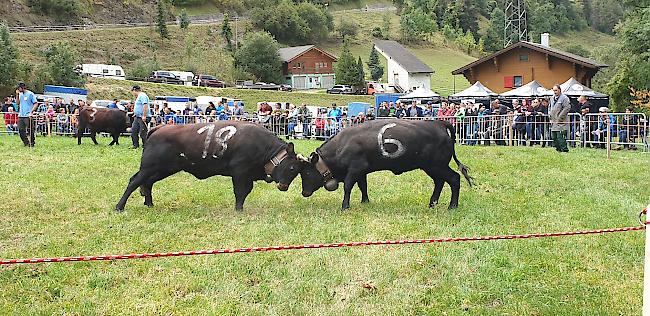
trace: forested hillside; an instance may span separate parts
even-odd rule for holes
[[[273,49],[277,47],[307,44],[316,44],[336,54],[340,54],[345,40],[356,60],[359,56],[367,63],[373,38],[399,40],[435,70],[431,86],[444,95],[468,85],[464,78],[451,76],[450,71],[474,59],[503,47],[504,8],[502,1],[480,0],[251,0],[8,0],[0,2],[0,21],[8,25],[117,23],[128,21],[149,22],[151,27],[134,29],[83,31],[62,33],[16,34],[1,40],[0,58],[13,61],[4,63],[6,83],[20,77],[39,86],[58,76],[47,72],[58,68],[47,63],[55,59],[49,51],[70,52],[65,59],[70,63],[89,62],[122,64],[131,77],[146,76],[150,71],[161,68],[213,74],[227,80],[277,78],[247,66],[256,64],[252,57],[278,64]],[[594,79],[594,88],[611,93],[617,103],[625,104],[631,99],[629,87],[648,89],[648,54],[647,43],[648,0],[626,0],[622,2],[607,0],[527,0],[529,40],[538,41],[540,32],[551,32],[551,46],[601,61],[610,65]],[[191,25],[191,16],[224,17],[244,17],[236,22],[206,25]],[[265,47],[269,56],[260,57],[249,53],[258,47]],[[164,22],[183,20],[185,25],[166,27]],[[365,76],[370,79],[370,71],[366,66]],[[259,31],[266,32],[271,36],[260,36]],[[67,45],[54,47],[59,41]]]

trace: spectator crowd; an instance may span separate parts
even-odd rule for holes
[[[440,120],[447,120],[456,126],[459,139],[468,145],[494,145],[546,146],[551,144],[549,114],[549,100],[545,98],[515,99],[503,102],[498,99],[483,103],[442,101],[438,104],[411,102],[382,102],[379,106],[349,117],[347,111],[334,103],[327,107],[309,107],[304,103],[298,106],[288,103],[278,103],[260,102],[253,113],[244,112],[244,102],[235,102],[230,105],[222,102],[211,102],[204,108],[193,102],[188,102],[183,110],[174,111],[167,103],[155,103],[149,107],[146,123],[151,127],[159,125],[171,125],[210,122],[226,120],[247,120],[262,124],[276,134],[288,137],[328,139],[344,128],[370,120],[390,118]],[[608,108],[595,106],[583,95],[571,109],[568,136],[569,145],[576,146],[605,148],[605,141],[617,139],[625,149],[637,149],[631,144],[646,133],[643,120],[628,107],[624,115],[610,114]],[[40,102],[34,120],[37,133],[46,134],[56,131],[62,134],[75,134],[77,129],[79,108],[87,104],[82,100],[66,102],[60,97],[53,101],[47,100]],[[18,111],[14,97],[10,96],[4,99],[2,110],[6,132],[11,135],[17,133]],[[133,102],[114,99],[107,107],[133,112]]]

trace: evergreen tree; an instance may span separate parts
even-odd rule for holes
[[[336,79],[337,84],[349,85],[353,85],[353,86],[358,84],[358,77],[359,73],[357,63],[354,57],[351,53],[349,49],[347,41],[344,42],[343,50],[337,62],[335,71]]]
[[[179,24],[180,28],[185,30],[186,29],[188,28],[190,24],[190,20],[187,11],[184,9],[182,9],[179,19]]]
[[[414,7],[407,7],[402,14],[400,18],[400,25],[403,38],[408,41],[422,40],[423,38],[437,30],[437,25],[434,19],[429,15]]]
[[[504,25],[505,15],[503,11],[499,8],[495,8],[492,12],[490,19],[490,24],[483,37],[485,45],[485,50],[489,52],[495,52],[503,48]]]
[[[161,37],[161,39],[169,39],[170,36],[167,27],[166,23],[167,17],[167,10],[165,5],[164,0],[158,0],[157,3],[157,7],[156,28]]]
[[[224,39],[226,43],[227,49],[232,52],[233,51],[232,40],[232,34],[233,36],[232,30],[230,26],[230,19],[228,14],[225,14],[223,19],[222,26],[221,34]]]
[[[465,34],[460,36],[457,40],[457,41],[466,51],[468,55],[471,54],[472,50],[476,47],[476,42],[474,37],[471,31],[467,30]]]
[[[18,52],[13,45],[7,26],[3,24],[0,24],[0,74],[2,74],[0,77],[0,86],[8,86],[14,84],[14,80],[17,73],[17,69],[18,65],[17,61],[18,57]]]
[[[357,63],[357,73],[358,73],[357,77],[357,81],[355,86],[360,87],[365,87],[365,83],[366,83],[365,79],[365,75],[364,66],[361,58],[359,55]]]
[[[367,64],[370,71],[371,77],[374,81],[378,81],[383,75],[384,69],[382,65],[380,64],[379,59],[379,55],[375,49],[374,50],[374,46],[371,50],[369,58],[368,64]]]
[[[477,52],[478,52],[480,56],[484,56],[486,52],[485,51],[485,42],[483,37],[481,37],[478,42],[477,45]]]

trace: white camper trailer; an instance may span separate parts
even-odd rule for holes
[[[95,64],[84,64],[77,66],[77,68],[83,76],[84,75],[96,78],[108,78],[120,80],[125,80],[126,78],[125,73],[122,67],[117,65]]]

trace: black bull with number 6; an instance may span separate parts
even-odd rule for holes
[[[253,187],[253,182],[259,180],[274,181],[278,183],[277,187],[282,191],[288,190],[290,183],[298,174],[306,158],[296,154],[292,143],[286,143],[261,126],[246,122],[227,121],[214,123],[183,125],[172,125],[157,127],[151,130],[141,158],[140,169],[131,179],[122,197],[116,206],[116,211],[123,211],[127,200],[135,189],[140,188],[140,192],[144,197],[144,205],[153,206],[152,195],[153,184],[180,171],[186,171],[201,180],[217,175],[230,176],[232,180],[237,210],[242,210],[245,199]]]
[[[322,186],[331,191],[337,190],[339,181],[344,183],[344,195],[342,208],[347,209],[350,205],[350,193],[356,183],[362,194],[361,203],[369,201],[367,190],[367,174],[384,169],[399,174],[416,169],[422,169],[434,182],[434,187],[429,204],[429,208],[437,204],[444,184],[448,182],[452,191],[450,209],[457,208],[460,188],[460,175],[449,167],[450,160],[454,159],[464,177],[472,186],[472,179],[469,175],[468,168],[461,163],[456,156],[454,147],[455,139],[455,131],[453,125],[445,121],[376,120],[345,129],[324,144],[311,154],[309,162],[305,162],[301,172],[303,196],[308,197]],[[404,192],[400,188],[396,188],[396,192]]]

